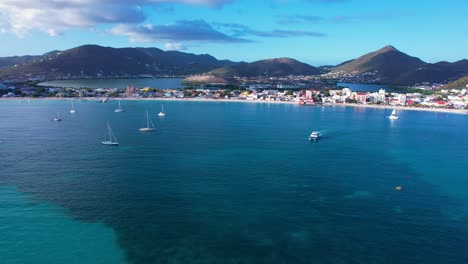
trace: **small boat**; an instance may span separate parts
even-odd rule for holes
[[[108,129],[109,135],[109,139],[108,141],[104,141],[100,142],[104,145],[113,146],[118,146],[119,144],[110,126],[109,122],[107,122]]]
[[[395,188],[397,191],[401,191],[402,190],[402,186],[398,186]]]
[[[396,114],[396,109],[393,109],[392,113],[391,114],[388,118],[392,120],[394,120],[398,119],[398,116]]]
[[[309,139],[309,140],[313,141],[312,140],[315,142],[316,141],[320,138],[320,133],[318,131],[314,131],[310,134]]]
[[[304,106],[314,106],[317,104],[312,100],[314,99],[308,99],[306,100],[301,100],[299,101],[299,105]]]
[[[162,106],[161,104],[161,109],[162,107],[161,112],[158,113],[158,116],[163,117],[167,114],[164,112],[163,104]]]
[[[57,117],[56,115],[53,119],[53,121],[58,122],[62,121],[62,119],[60,117],[59,112],[57,112]]]
[[[76,110],[74,109],[74,105],[72,100],[71,105],[72,103],[72,109],[71,107],[70,113],[74,114],[75,112],[76,114]]]
[[[118,104],[119,102],[119,107],[114,110],[114,112],[119,113],[120,112],[124,112],[124,110],[121,106],[121,103],[119,99]]]
[[[147,110],[146,115],[146,122],[147,126],[143,128],[140,128],[139,131],[144,132],[151,132],[156,130],[154,125],[150,118],[149,119],[149,114]]]

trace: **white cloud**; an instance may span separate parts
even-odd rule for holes
[[[175,50],[177,51],[182,50],[186,50],[186,47],[181,43],[166,43],[164,46],[166,50]]]
[[[169,43],[190,42],[205,42],[228,43],[244,43],[252,41],[237,37],[228,35],[215,29],[204,20],[184,20],[166,25],[136,25],[120,24],[111,29],[110,33],[115,35],[128,37],[131,42],[147,43],[151,43],[164,41]]]
[[[69,29],[76,28],[89,28],[97,25],[106,24],[134,24],[143,22],[146,18],[139,6],[152,5],[156,5],[166,3],[174,3],[196,5],[203,5],[211,7],[219,7],[228,3],[232,2],[232,0],[137,0],[133,1],[123,0],[0,0],[0,31],[9,32],[22,36],[30,31],[41,31],[53,36],[60,34]]]

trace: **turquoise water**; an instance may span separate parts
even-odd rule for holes
[[[95,79],[61,80],[54,80],[45,82],[38,84],[42,86],[55,87],[80,88],[91,88],[95,89],[102,88],[112,88],[125,89],[129,85],[133,85],[138,88],[149,87],[161,89],[183,88],[182,82],[183,78],[120,78],[116,79]]]
[[[118,263],[124,263],[124,256],[116,242],[116,237],[113,230],[101,224],[90,224],[76,221],[67,216],[64,209],[49,205],[31,201],[31,198],[20,193],[12,186],[0,186],[0,232],[1,236],[0,245],[0,251],[1,263]]]
[[[468,116],[414,111],[400,111],[400,120],[388,121],[389,110],[342,107],[302,107],[295,105],[209,102],[164,102],[167,117],[158,119],[161,101],[122,101],[123,113],[114,113],[116,102],[101,104],[85,101],[75,101],[76,115],[68,114],[70,101],[10,101],[0,101],[0,159],[1,163],[0,186],[1,203],[0,214],[15,214],[0,221],[0,237],[8,243],[3,243],[0,258],[19,263],[32,263],[31,256],[50,263],[62,263],[65,257],[80,254],[96,255],[96,259],[116,258],[105,263],[114,263],[123,259],[129,263],[468,263],[468,179],[466,158],[468,154]],[[49,254],[67,236],[74,233],[73,229],[83,232],[83,239],[96,239],[98,246],[92,248],[60,247],[60,258]],[[106,120],[110,122],[121,146],[107,147],[99,143],[107,137]],[[151,134],[139,133],[148,109],[158,130]],[[35,225],[65,235],[38,237],[33,229]],[[306,140],[312,130],[323,130],[323,138],[316,144]],[[60,110],[64,121],[57,123],[49,121]],[[91,263],[85,260],[75,259],[75,263]],[[22,245],[28,248],[28,253],[21,252]],[[402,186],[402,191],[395,191],[395,186]],[[54,217],[37,217],[52,213]]]

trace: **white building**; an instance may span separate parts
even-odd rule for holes
[[[352,96],[352,90],[348,88],[343,88],[342,91],[342,95],[345,96],[349,97]]]

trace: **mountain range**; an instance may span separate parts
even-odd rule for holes
[[[96,45],[84,45],[64,51],[48,53],[41,56],[34,56],[28,61],[22,62],[13,62],[18,65],[6,67],[0,69],[0,77],[14,78],[32,76],[43,76],[47,78],[58,78],[70,76],[74,77],[85,76],[103,76],[107,77],[118,76],[124,76],[145,74],[150,75],[184,75],[193,74],[210,71],[216,68],[222,67],[235,63],[227,60],[218,60],[212,56],[206,54],[198,55],[175,51],[165,51],[155,48],[118,48],[104,47]]]
[[[187,75],[207,73],[219,77],[247,77],[270,76],[307,75],[317,75],[324,71],[353,73],[358,74],[372,72],[378,75],[381,83],[397,85],[410,85],[423,82],[443,82],[452,81],[468,75],[468,60],[462,60],[452,63],[448,62],[428,63],[404,53],[392,46],[388,46],[355,59],[333,66],[314,67],[290,58],[281,58],[262,60],[250,63],[225,60],[219,60],[212,56],[205,54],[199,55],[175,51],[166,51],[156,48],[114,48],[95,45],[85,45],[63,51],[54,51],[38,56],[6,57],[0,59],[0,79],[22,78],[29,77],[41,77],[49,79],[68,77],[116,77],[142,75]]]
[[[387,84],[402,85],[410,85],[423,82],[439,82],[452,81],[462,77],[468,75],[468,60],[462,60],[452,63],[447,62],[427,63],[416,57],[410,56],[398,50],[392,46],[386,46],[386,47],[362,56],[358,58],[339,65],[332,70],[354,73],[376,72],[382,78],[382,82]]]

